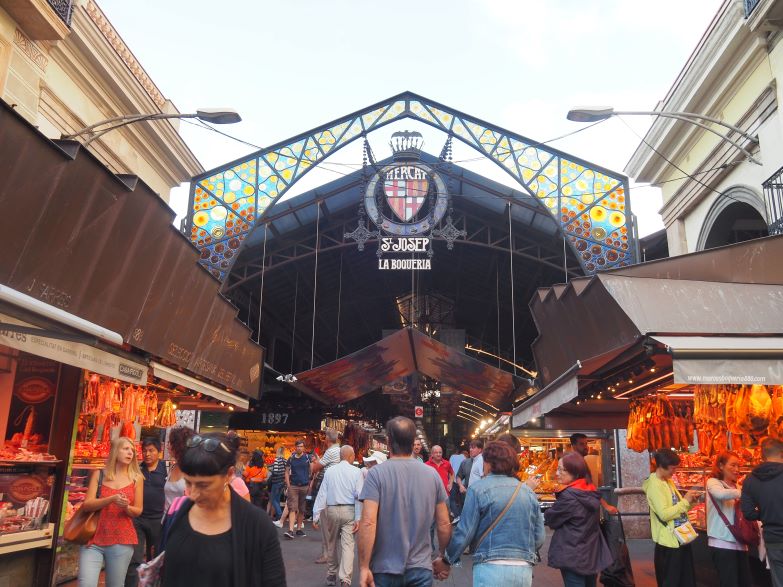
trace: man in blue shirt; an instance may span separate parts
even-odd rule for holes
[[[164,462],[160,460],[161,452],[161,443],[158,437],[149,437],[142,440],[143,464],[141,468],[144,477],[143,498],[143,510],[140,516],[133,519],[138,539],[126,576],[125,587],[136,587],[138,583],[138,566],[146,560],[150,560],[159,554],[156,551],[160,539],[165,503],[164,487],[167,479],[167,470]]]
[[[295,522],[303,528],[307,494],[310,481],[310,459],[304,451],[304,441],[298,439],[295,444],[295,453],[290,456],[286,464],[285,480],[288,490],[287,505],[289,512],[289,531],[283,534],[285,538],[291,540],[296,536],[302,537],[307,536],[302,529],[294,531]]]

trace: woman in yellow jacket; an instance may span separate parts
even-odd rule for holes
[[[671,479],[680,461],[679,456],[671,450],[663,449],[655,452],[654,459],[657,468],[643,484],[644,489],[650,509],[652,539],[655,543],[654,563],[657,587],[696,587],[691,544],[681,545],[674,534],[674,527],[688,521],[687,513],[700,496],[700,492],[691,490],[682,496]]]

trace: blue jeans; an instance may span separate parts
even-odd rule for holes
[[[527,587],[531,587],[533,574],[533,566],[498,565],[500,564],[482,563],[473,565],[473,587],[498,587],[502,586]]]
[[[134,552],[134,547],[130,545],[123,545],[101,546],[92,545],[81,547],[80,551],[78,587],[97,587],[102,567],[105,561],[106,572],[105,577],[105,587],[123,587],[128,567]]]
[[[271,493],[270,498],[275,514],[275,518],[279,519],[282,514],[282,508],[280,504],[280,500],[284,484],[281,482],[271,484]]]
[[[419,568],[406,569],[404,575],[400,575],[384,573],[373,573],[374,581],[376,587],[431,587],[433,583],[433,574],[431,569]]]
[[[596,587],[597,575],[581,575],[575,572],[569,570],[561,569],[561,573],[564,583],[564,587]]]

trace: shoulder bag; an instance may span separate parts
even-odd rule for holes
[[[678,525],[674,525],[672,532],[680,545],[687,545],[694,541],[698,536],[698,535],[690,520]],[[681,499],[682,497],[672,483],[668,483],[673,495]],[[650,510],[665,528],[669,528],[668,523],[663,521],[651,507]]]
[[[730,524],[719,503],[711,493],[707,491],[720,517],[732,535],[739,544],[750,546],[758,546],[760,543],[760,534],[758,526],[755,522],[747,520],[742,513],[739,499],[735,500],[734,509],[734,524]]]
[[[94,536],[97,530],[100,514],[100,510],[96,510],[89,512],[85,512],[82,504],[65,524],[63,531],[63,537],[66,541],[83,545],[88,543]],[[104,472],[102,469],[99,474],[98,484],[96,494],[96,499],[100,497]]]
[[[501,520],[513,504],[523,483],[519,482],[507,504],[497,517],[481,536],[472,550],[475,552],[483,541]]]

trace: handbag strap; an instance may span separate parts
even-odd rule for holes
[[[737,542],[741,544],[744,544],[737,535],[735,526],[729,522],[727,518],[720,505],[714,496],[707,489],[707,493],[708,493],[713,503],[713,505],[717,512],[729,531]]]
[[[497,517],[481,536],[473,550],[477,550],[480,545],[490,532],[491,532],[504,516],[510,508],[515,500],[521,487],[524,484],[520,481],[517,485],[511,497],[504,508]]]
[[[96,498],[100,498],[102,487],[104,475],[104,469],[100,469],[99,474],[98,482],[96,490]]]

